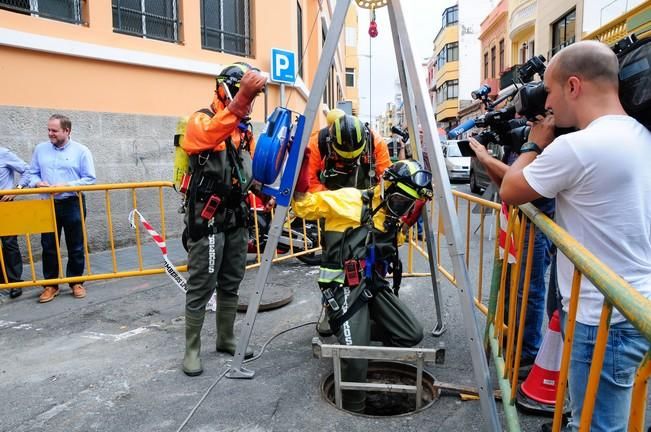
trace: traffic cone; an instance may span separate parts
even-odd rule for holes
[[[553,415],[561,363],[563,343],[560,327],[559,312],[555,311],[550,319],[549,324],[533,366],[528,376],[518,389],[516,396],[516,401],[519,407],[531,412],[549,415]]]

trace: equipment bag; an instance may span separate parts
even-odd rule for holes
[[[616,43],[613,49],[617,55],[619,62],[619,92],[620,100],[627,113],[644,125],[647,129],[651,130],[651,37],[639,40],[633,35]]]

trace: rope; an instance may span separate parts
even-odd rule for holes
[[[315,27],[320,15],[316,12],[315,18],[312,24],[308,38],[307,42],[303,48],[301,59],[298,66],[297,72],[295,75],[294,81],[292,82],[292,86],[294,86],[298,77],[298,70],[300,70],[304,62],[306,52],[313,35]],[[290,100],[295,92],[290,92],[288,96],[285,105],[285,109],[289,104]],[[319,12],[322,6],[323,0],[319,0],[318,7]]]
[[[225,369],[210,386],[192,409],[186,418],[176,431],[177,432],[181,432],[193,416],[212,390],[221,380],[225,376],[229,369]],[[264,353],[267,347],[273,340],[282,335],[289,332],[303,327],[317,324],[317,321],[311,321],[288,328],[275,334],[264,343],[257,355],[243,362],[246,364],[254,361],[260,358]]]
[[[369,139],[373,140],[371,127],[372,123],[372,86],[372,43],[373,37],[369,36],[369,51],[368,55],[369,61],[369,128],[370,134]],[[369,184],[373,184],[374,177],[374,173],[369,169]],[[371,22],[375,20],[375,11],[373,8],[370,13],[371,15]],[[370,157],[374,157],[374,153],[373,155],[369,155]],[[375,148],[372,149],[375,151]]]

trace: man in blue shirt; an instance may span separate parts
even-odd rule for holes
[[[38,144],[34,151],[30,168],[30,187],[77,186],[94,184],[96,180],[95,170],[91,153],[87,147],[70,139],[71,127],[71,120],[64,115],[54,114],[48,119],[48,135],[49,141]],[[61,231],[64,230],[68,254],[68,261],[66,271],[66,277],[74,277],[83,275],[85,264],[83,244],[82,214],[79,203],[79,198],[75,192],[55,193],[54,198],[58,237],[61,238]],[[44,279],[54,279],[59,277],[59,271],[55,237],[54,233],[43,233],[41,237],[43,269]],[[47,285],[39,298],[39,302],[44,303],[51,301],[60,293],[57,285]],[[72,283],[71,287],[74,298],[84,298],[87,292],[81,283]],[[84,218],[86,214],[85,200],[82,196]]]
[[[16,187],[20,189],[27,185],[29,180],[28,169],[29,165],[12,152],[6,148],[0,146],[0,190],[14,189],[14,178],[16,173],[21,174],[21,176]],[[5,271],[5,275],[0,272],[0,282],[5,283],[17,282],[22,280],[22,257],[17,240],[17,236],[6,236],[0,238]],[[19,297],[22,293],[22,289],[18,288],[12,288],[9,294],[11,298]],[[0,195],[0,201],[14,201],[15,195]]]

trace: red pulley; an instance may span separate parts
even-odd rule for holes
[[[377,22],[374,20],[372,21],[371,21],[369,26],[368,33],[370,37],[374,38],[378,36]]]

